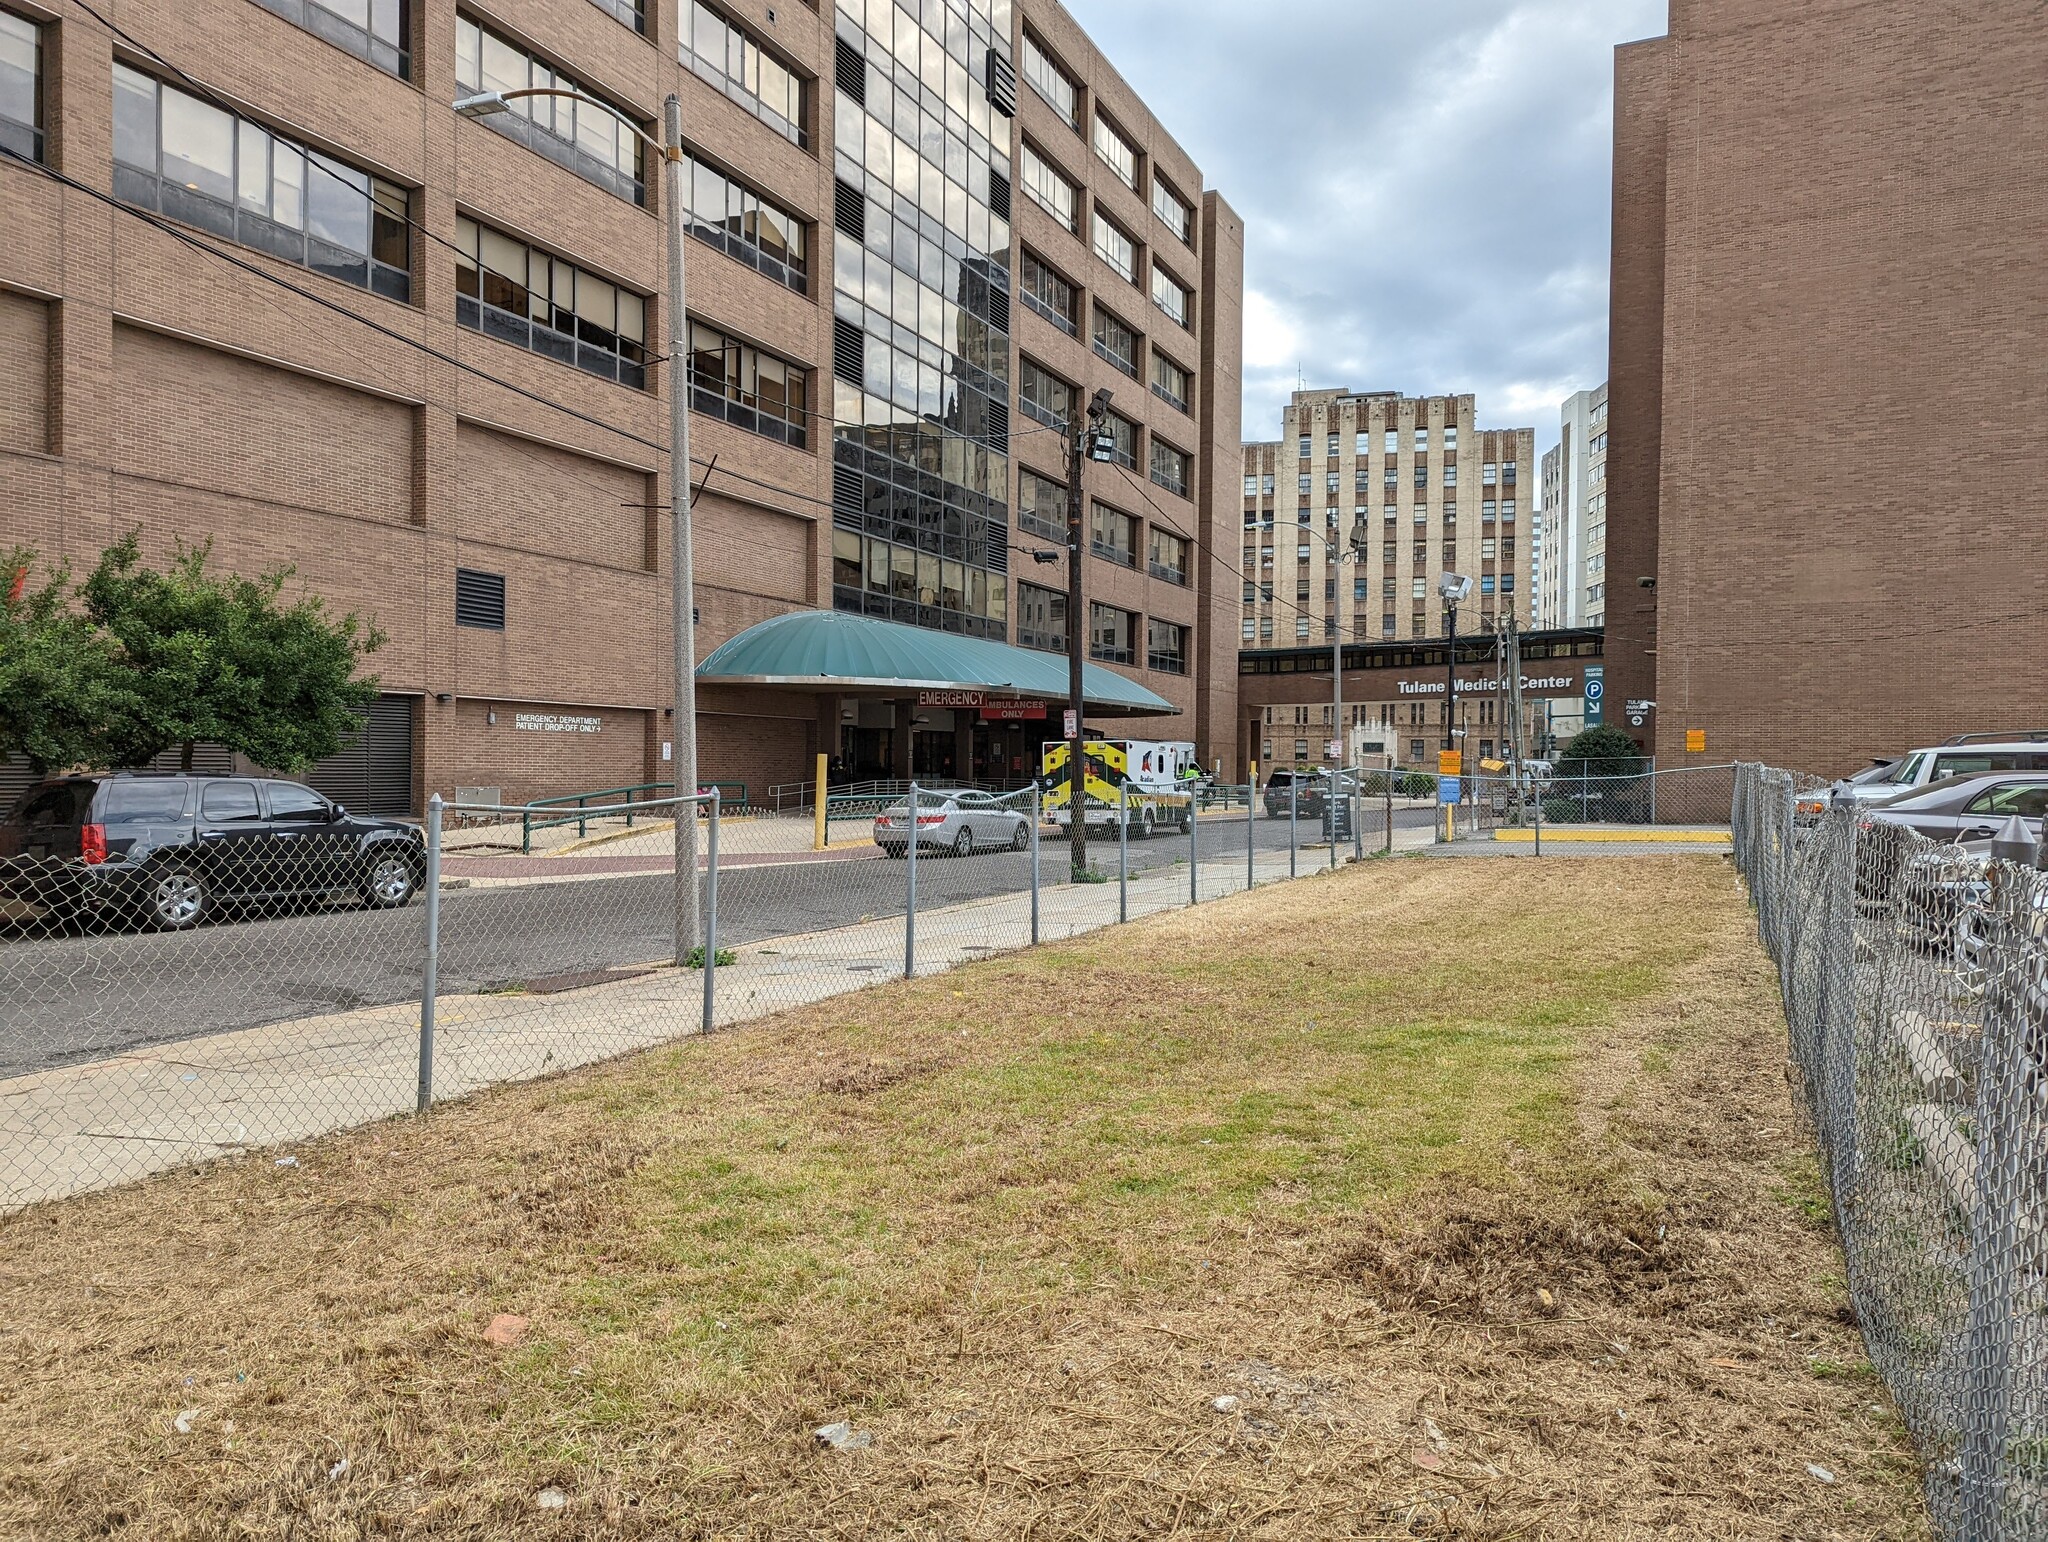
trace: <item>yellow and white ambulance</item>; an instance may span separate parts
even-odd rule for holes
[[[1084,742],[1083,808],[1088,829],[1114,833],[1123,817],[1133,838],[1144,838],[1164,829],[1185,832],[1193,815],[1202,772],[1192,742],[1089,740]],[[1064,740],[1045,743],[1042,756],[1043,809],[1049,822],[1066,829],[1071,816],[1070,743]]]

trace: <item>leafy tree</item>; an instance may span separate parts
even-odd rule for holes
[[[22,757],[37,773],[79,765],[108,765],[140,703],[132,677],[113,640],[70,606],[70,569],[61,566],[32,587],[33,553],[18,546],[0,558],[0,754]]]
[[[183,746],[182,764],[189,769],[195,742],[214,741],[266,768],[296,773],[345,746],[359,728],[358,710],[377,698],[377,679],[355,673],[362,660],[386,641],[382,633],[353,614],[334,619],[317,596],[303,595],[286,603],[282,592],[294,569],[281,567],[254,578],[210,572],[211,544],[178,547],[165,572],[143,566],[133,531],[109,549],[77,592],[87,618],[118,648],[137,702],[115,733],[111,759],[115,764],[141,764],[174,746]]]
[[[1633,740],[1622,730],[1610,724],[1583,730],[1565,746],[1555,762],[1555,776],[1561,782],[1568,772],[1572,777],[1634,777],[1643,771],[1644,763]]]

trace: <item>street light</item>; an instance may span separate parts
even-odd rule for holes
[[[626,116],[604,102],[579,91],[559,88],[523,88],[464,96],[452,104],[457,115],[478,120],[508,111],[514,99],[539,96],[564,97],[611,114],[665,162],[664,205],[668,252],[669,371],[671,486],[675,784],[676,788],[674,929],[676,963],[683,967],[699,940],[696,813],[693,799],[698,790],[697,722],[694,675],[694,581],[691,536],[687,326],[685,309],[684,184],[680,98],[669,94],[664,105],[664,141],[657,141]]]
[[[1333,681],[1333,737],[1338,747],[1327,797],[1331,852],[1331,866],[1335,866],[1336,834],[1336,801],[1348,760],[1348,734],[1343,719],[1342,664],[1343,630],[1338,618],[1340,598],[1333,589],[1329,623],[1332,635]],[[1333,574],[1347,560],[1363,564],[1369,545],[1369,533],[1361,513],[1355,517],[1346,552],[1338,550],[1332,538],[1310,525],[1301,526],[1298,533],[1309,535],[1322,542],[1329,556]]]
[[[1448,751],[1455,748],[1453,700],[1455,696],[1455,678],[1458,605],[1469,595],[1473,583],[1470,577],[1446,571],[1439,580],[1439,591],[1445,603],[1448,621],[1447,664],[1447,691],[1444,714],[1443,748]]]

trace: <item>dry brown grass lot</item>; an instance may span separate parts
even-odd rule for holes
[[[292,1168],[267,1153],[16,1216],[0,1227],[0,1536],[28,1538],[1080,1538],[1084,1537],[1899,1538],[1925,1536],[1913,1463],[1847,1316],[1839,1260],[1787,1091],[1774,984],[1725,861],[1382,862],[811,1009],[773,1022],[302,1147]],[[873,1441],[861,1451],[823,1449],[811,1431],[842,1418]],[[529,1320],[509,1346],[484,1336],[499,1313]]]

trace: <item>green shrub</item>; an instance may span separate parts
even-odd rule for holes
[[[1565,824],[1579,821],[1583,817],[1580,805],[1573,799],[1554,797],[1546,800],[1543,805],[1543,820],[1549,824]]]
[[[1400,786],[1400,791],[1403,796],[1413,799],[1423,799],[1435,797],[1437,788],[1437,779],[1428,773],[1420,771],[1411,771],[1403,777]]]
[[[1635,741],[1620,729],[1609,724],[1582,731],[1566,745],[1555,762],[1555,776],[1561,781],[1567,778],[1633,777],[1643,772],[1644,763]]]

